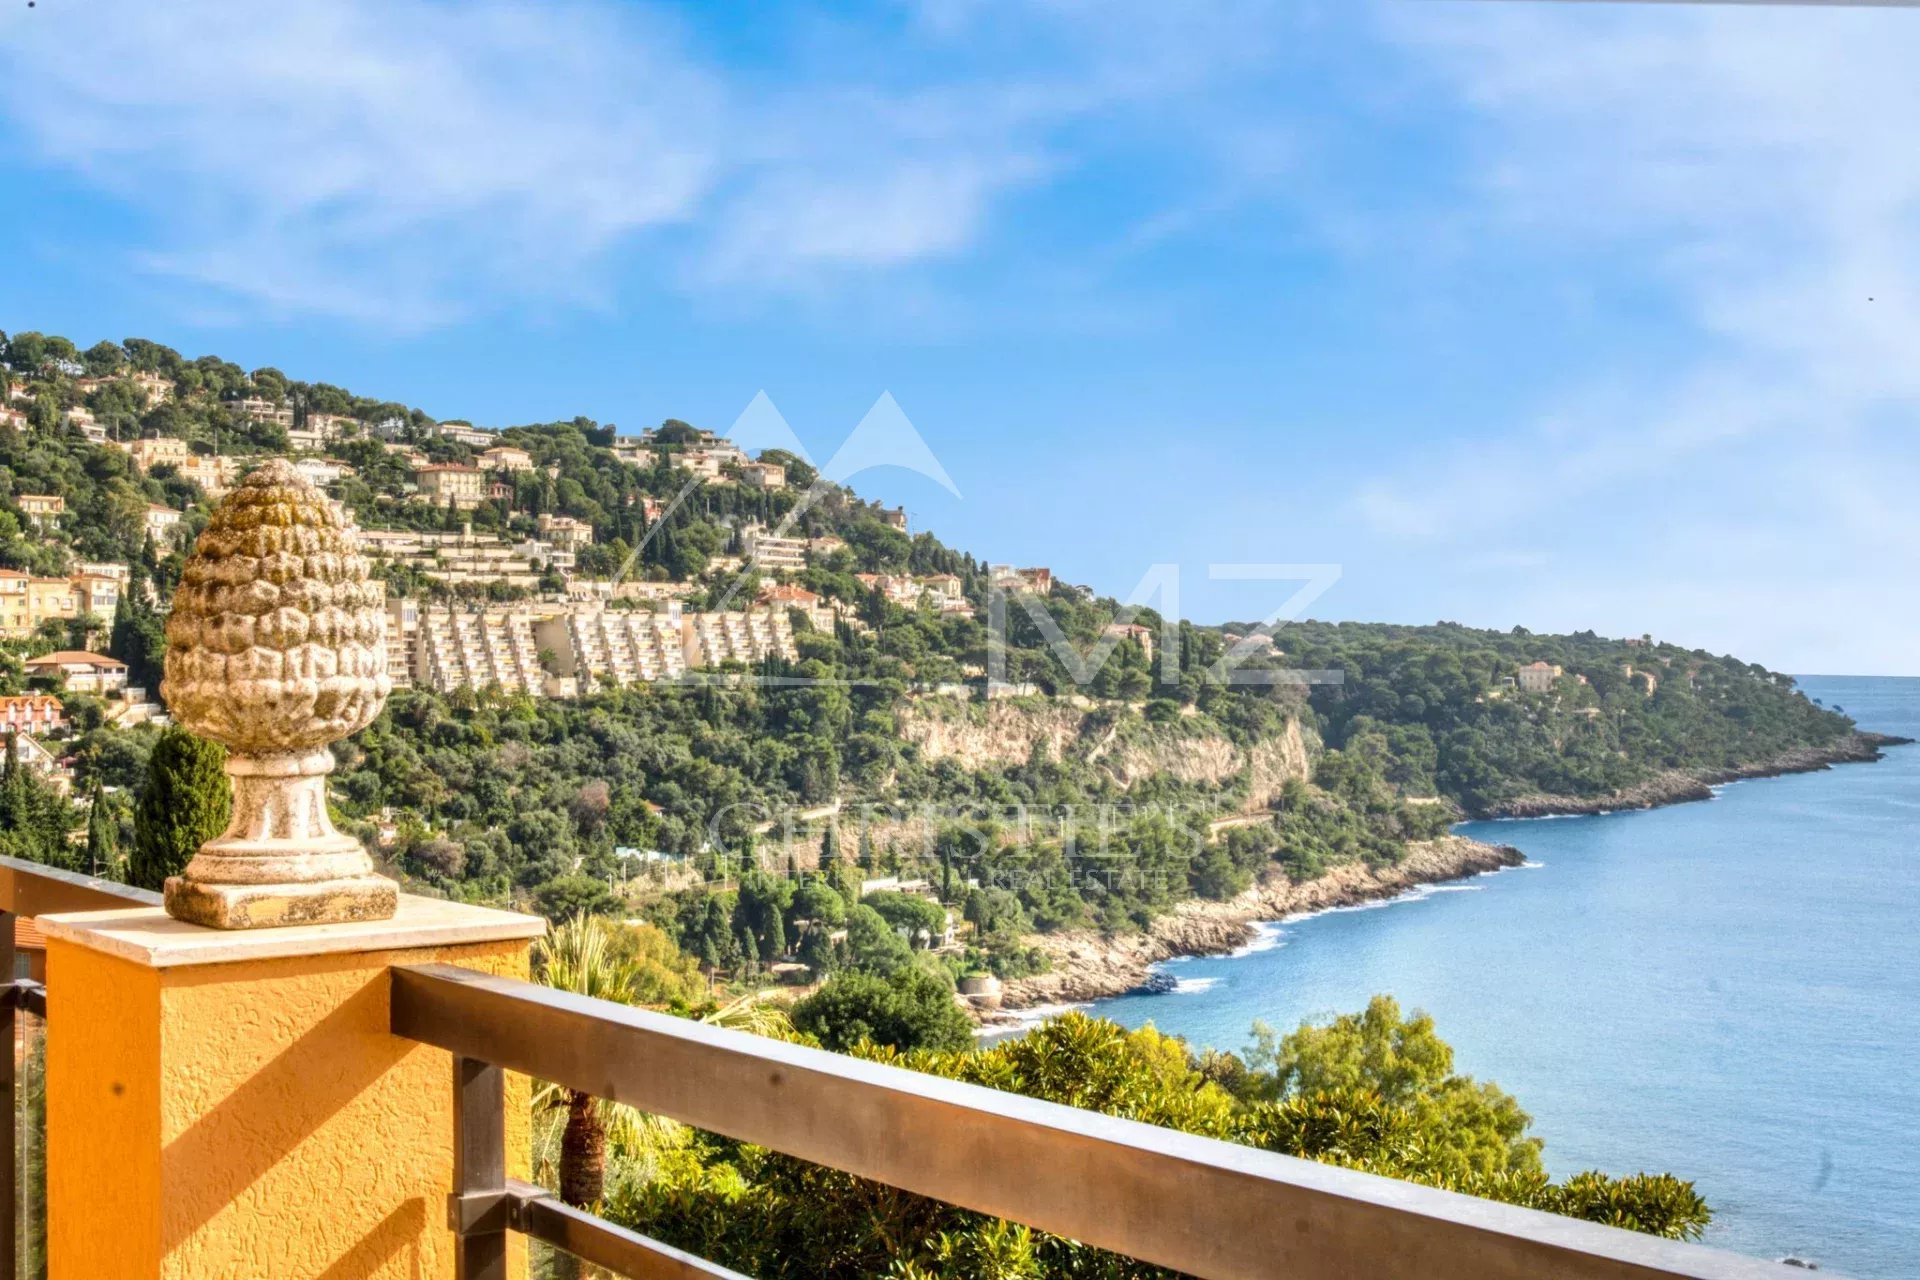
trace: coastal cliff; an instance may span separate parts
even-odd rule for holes
[[[1594,797],[1538,793],[1507,800],[1473,816],[1481,818],[1524,818],[1592,814],[1657,807],[1712,798],[1712,787],[1735,781],[1820,771],[1838,764],[1876,762],[1883,758],[1886,747],[1910,743],[1911,739],[1868,732],[1854,732],[1827,746],[1798,748],[1763,761],[1724,769],[1667,770],[1631,787]]]
[[[1451,836],[1410,846],[1406,857],[1397,865],[1376,871],[1359,862],[1340,865],[1319,878],[1295,884],[1277,870],[1245,893],[1227,902],[1190,901],[1159,918],[1143,933],[1105,936],[1096,931],[1069,931],[1033,937],[1032,943],[1050,956],[1051,971],[1005,984],[1003,1007],[1007,1009],[1090,1001],[1126,993],[1147,982],[1152,964],[1178,956],[1224,954],[1245,945],[1255,935],[1254,924],[1303,913],[1391,898],[1417,886],[1476,875],[1521,864],[1525,857],[1516,849]]]

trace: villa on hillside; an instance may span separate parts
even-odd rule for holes
[[[165,549],[170,547],[174,533],[181,524],[182,513],[176,509],[160,504],[149,503],[144,521],[147,536],[159,547]]]
[[[534,468],[533,458],[526,450],[511,445],[498,445],[485,449],[480,456],[480,465],[489,471],[515,473],[531,472]]]
[[[20,733],[43,735],[64,731],[68,725],[63,704],[58,697],[45,694],[25,694],[0,697],[0,733]]]
[[[495,443],[495,433],[487,430],[476,428],[469,423],[458,421],[447,421],[439,424],[436,430],[440,437],[478,449],[485,449]]]
[[[15,500],[20,509],[38,529],[56,529],[67,511],[64,496],[22,493],[15,496]]]
[[[61,676],[70,691],[101,696],[120,693],[127,687],[128,668],[126,663],[104,655],[80,650],[62,650],[26,660],[22,666],[29,677]]]
[[[423,466],[416,469],[414,475],[420,499],[437,506],[451,505],[460,510],[468,510],[479,505],[485,498],[486,488],[484,473],[479,468],[457,463],[442,463]]]
[[[1539,661],[1518,667],[1516,674],[1517,685],[1523,693],[1538,694],[1550,692],[1556,682],[1564,673],[1560,666]]]
[[[120,446],[128,455],[136,469],[145,472],[159,465],[171,465],[177,467],[186,462],[191,456],[191,449],[185,440],[173,437],[159,436],[128,441]]]

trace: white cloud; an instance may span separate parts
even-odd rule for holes
[[[718,145],[711,123],[724,99],[714,79],[689,66],[673,30],[638,16],[572,5],[452,7],[412,0],[234,6],[207,0],[159,5],[130,2],[15,12],[0,38],[0,94],[25,149],[42,161],[75,169],[147,215],[154,230],[146,265],[282,310],[314,309],[404,326],[432,321],[485,293],[587,289],[587,266],[622,236],[689,218],[713,181]]]
[[[788,57],[769,68],[725,67],[692,35],[644,4],[596,0],[492,0],[473,6],[422,0],[283,0],[252,7],[221,0],[104,0],[84,7],[11,8],[0,20],[0,108],[20,159],[81,174],[144,218],[133,266],[205,287],[208,298],[270,313],[322,312],[382,326],[416,328],[505,303],[605,301],[616,251],[642,246],[657,280],[692,291],[808,291],[844,277],[951,259],[979,245],[1006,196],[1057,173],[1053,133],[1091,114],[1205,88],[1223,67],[1253,68],[1260,47],[1245,0],[1214,0],[1171,21],[1142,4],[1132,18],[1053,0],[926,14],[914,49],[883,28],[840,23],[841,44],[796,34]],[[923,59],[915,75],[897,74],[895,56]]]

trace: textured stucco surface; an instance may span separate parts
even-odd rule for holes
[[[448,1054],[388,1034],[389,965],[438,961],[518,977],[526,974],[527,943],[506,941],[409,950],[288,958],[156,971],[127,960],[56,942],[50,946],[49,1103],[50,1274],[94,1278],[345,1280],[356,1277],[452,1280],[454,1259],[444,1211],[452,1173],[452,1070]],[[508,1100],[510,1172],[526,1177],[530,1141],[525,1080],[511,1080]]]

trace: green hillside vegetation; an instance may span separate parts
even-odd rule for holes
[[[1364,1012],[1278,1036],[1261,1028],[1250,1054],[1194,1053],[1180,1040],[1072,1012],[993,1048],[908,1052],[859,1042],[851,1051],[874,1060],[1192,1133],[1674,1238],[1697,1239],[1711,1214],[1692,1184],[1664,1173],[1614,1177],[1592,1170],[1556,1183],[1544,1172],[1530,1119],[1515,1099],[1494,1085],[1454,1073],[1451,1051],[1424,1014],[1403,1017],[1393,1000],[1379,996]],[[615,1156],[600,1211],[639,1231],[757,1277],[823,1280],[883,1275],[914,1280],[1033,1280],[1081,1277],[1120,1280],[1172,1277],[1172,1272],[710,1134],[669,1125]]]
[[[618,847],[663,851],[721,888],[648,894],[640,905],[692,953],[716,952],[726,973],[747,977],[807,936],[782,906],[779,938],[743,904],[746,868],[810,867],[819,846],[854,874],[923,877],[970,924],[973,951],[954,964],[1017,975],[1034,961],[1019,938],[1031,929],[1135,929],[1186,897],[1229,898],[1266,873],[1307,879],[1349,860],[1386,866],[1454,820],[1529,794],[1600,796],[1673,768],[1725,768],[1839,740],[1852,726],[1760,667],[1663,644],[1439,626],[1297,623],[1279,629],[1275,649],[1242,665],[1339,670],[1340,684],[1238,683],[1222,678],[1221,659],[1243,627],[1173,626],[1173,680],[1132,640],[1121,642],[1083,687],[1022,606],[1008,608],[1005,678],[1033,688],[1036,708],[1073,695],[1086,714],[1075,741],[972,766],[927,756],[902,735],[903,718],[941,704],[940,689],[982,679],[990,660],[988,566],[923,531],[910,536],[884,521],[881,509],[787,454],[788,489],[701,485],[652,528],[646,511],[679,495],[686,473],[628,464],[613,454],[614,427],[583,418],[506,428],[498,436],[533,456],[506,498],[460,513],[404,500],[409,468],[383,446],[409,445],[435,461],[473,457],[419,409],[132,339],[80,349],[61,338],[20,332],[0,347],[0,388],[28,422],[0,426],[0,566],[51,574],[86,558],[125,561],[136,576],[117,616],[0,644],[0,693],[24,688],[19,659],[92,637],[131,665],[133,683],[156,690],[163,647],[159,612],[185,557],[148,544],[140,514],[151,501],[181,508],[189,533],[206,518],[205,495],[164,465],[143,477],[114,445],[89,443],[66,414],[84,407],[113,440],[168,433],[201,452],[259,454],[286,448],[284,427],[250,423],[236,402],[250,396],[287,406],[297,426],[322,413],[353,419],[326,451],[359,471],[334,486],[363,524],[531,532],[540,513],[574,515],[594,528],[579,571],[611,575],[636,554],[634,576],[698,583],[692,607],[718,603],[739,585],[707,571],[749,519],[779,523],[808,495],[793,532],[845,541],[792,580],[850,608],[864,626],[815,630],[795,611],[797,660],[743,673],[818,682],[765,686],[719,673],[685,684],[599,690],[574,700],[540,700],[491,691],[399,692],[382,720],[342,747],[332,795],[342,821],[371,840],[383,811],[392,811],[391,868],[418,891],[550,910],[625,910]],[[1181,743],[1272,744],[1297,725],[1317,748],[1308,774],[1255,798],[1243,776],[1188,782],[1171,770],[1120,779],[1111,752],[1180,754]],[[99,847],[126,849],[152,731],[111,729],[74,697],[76,796],[103,787],[117,825]],[[85,824],[77,805],[40,797],[28,778],[8,807],[48,833],[8,832],[11,844],[77,863],[85,854],[52,828]],[[899,606],[856,573],[956,574],[978,617]],[[1044,604],[1069,643],[1085,654],[1120,613],[1117,602],[1057,581]],[[57,493],[71,512],[59,537],[31,533],[19,494]],[[1513,689],[1516,668],[1537,660],[1566,669],[1548,693]],[[429,583],[395,571],[392,589],[426,595],[511,593]],[[783,847],[783,815],[838,804],[838,819],[798,823],[799,848]],[[928,807],[944,814],[911,839],[885,812]],[[158,374],[173,394],[150,402],[117,375]],[[1250,810],[1267,816],[1208,838],[1207,819]],[[670,419],[657,434],[663,448],[683,447],[695,429]],[[816,937],[808,966],[819,974],[840,962]],[[1089,806],[1106,806],[1099,824],[1069,818]],[[1161,634],[1162,618],[1144,609],[1134,620]]]

